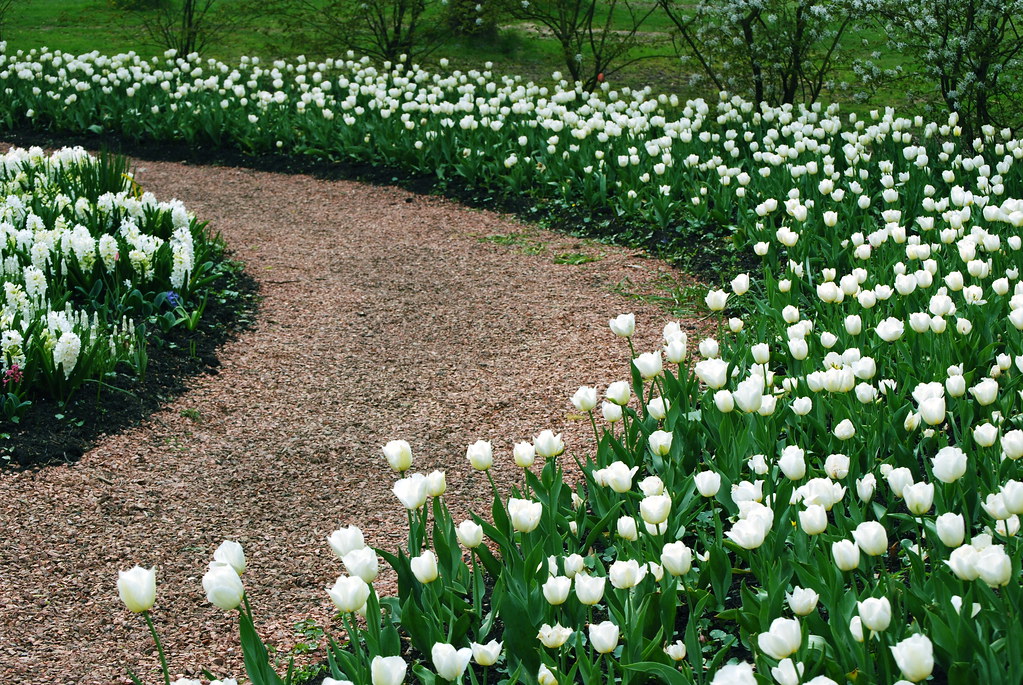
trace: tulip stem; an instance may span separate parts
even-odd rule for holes
[[[166,685],[170,685],[169,670],[164,650],[154,625],[149,611],[144,611],[143,616],[152,635],[157,648],[161,664],[164,683]]]
[[[600,442],[599,432],[598,431],[594,416],[594,413],[591,409],[588,413],[591,425],[594,433],[595,439],[595,450],[599,448]]]

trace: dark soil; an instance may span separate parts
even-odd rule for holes
[[[144,380],[119,371],[116,378],[106,378],[105,387],[88,384],[80,389],[67,405],[61,406],[51,400],[35,400],[18,423],[0,422],[0,465],[23,467],[75,462],[104,435],[115,434],[138,424],[167,402],[186,391],[188,377],[203,374],[217,374],[220,363],[217,357],[218,348],[251,325],[258,303],[258,284],[240,268],[229,273],[213,286],[221,295],[211,295],[199,326],[192,332],[179,327],[166,334],[150,334],[148,345],[148,366]]]

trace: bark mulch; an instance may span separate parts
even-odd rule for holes
[[[394,478],[379,450],[388,439],[405,438],[412,444],[418,470],[445,469],[456,520],[469,507],[487,502],[486,480],[470,472],[464,447],[480,438],[494,441],[498,479],[507,484],[518,475],[510,457],[512,444],[548,428],[564,432],[570,452],[583,457],[592,445],[588,424],[576,415],[568,399],[578,386],[626,378],[627,348],[608,331],[607,320],[620,312],[637,312],[637,349],[655,350],[666,315],[649,305],[611,293],[617,282],[649,283],[671,268],[625,248],[595,246],[445,200],[393,188],[243,170],[140,160],[137,181],[161,198],[177,197],[224,236],[265,297],[255,325],[221,348],[219,373],[192,377],[186,391],[133,429],[102,438],[74,464],[0,472],[0,674],[8,682],[76,684],[127,683],[126,667],[156,683],[157,655],[142,621],[120,605],[115,587],[118,571],[138,563],[158,569],[158,599],[154,615],[175,674],[243,677],[235,621],[205,601],[200,580],[214,549],[225,537],[242,541],[250,564],[243,577],[264,639],[286,651],[302,640],[294,625],[308,618],[333,631],[327,587],[343,569],[324,541],[331,530],[351,522],[364,528],[369,544],[394,549],[404,541],[406,516],[390,490]],[[553,263],[563,253],[602,255],[601,260],[579,265]],[[299,658],[301,664],[323,659],[321,650]],[[388,593],[386,577],[377,590]]]

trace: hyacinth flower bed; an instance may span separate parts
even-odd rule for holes
[[[660,245],[681,254],[745,252],[761,238],[748,210],[770,201],[792,200],[811,211],[795,210],[796,224],[822,237],[826,211],[840,214],[845,227],[864,222],[848,235],[872,233],[885,209],[902,209],[904,225],[914,221],[928,185],[940,199],[958,185],[995,197],[1020,197],[1022,145],[1009,131],[986,127],[980,140],[962,141],[956,117],[937,123],[899,116],[890,109],[863,117],[842,114],[838,105],[768,107],[724,94],[714,103],[603,85],[592,93],[562,79],[547,87],[485,70],[441,73],[403,62],[375,66],[365,59],[262,61],[254,57],[232,64],[172,53],[148,61],[136,55],[69,54],[45,49],[10,52],[0,42],[0,127],[12,130],[113,134],[130,141],[186,144],[193,147],[367,165],[436,178],[443,184],[472,189],[478,196],[513,198],[515,208],[533,206],[571,214],[579,224],[620,239]],[[772,210],[760,222],[769,233],[780,227],[779,213]],[[821,259],[836,255],[836,246],[822,245]]]
[[[5,431],[12,432],[40,405],[61,414],[72,414],[72,401],[84,395],[92,400],[131,391],[122,380],[146,377],[152,333],[161,337],[177,327],[193,330],[199,325],[212,284],[229,269],[224,260],[224,246],[177,201],[162,202],[133,183],[126,159],[107,156],[94,157],[79,149],[64,149],[48,155],[38,148],[27,150],[15,148],[0,156],[0,268],[4,286],[0,298],[0,420]]]
[[[764,268],[706,293],[706,305],[719,319],[715,336],[690,341],[676,322],[665,324],[661,349],[635,349],[635,319],[627,313],[610,321],[608,334],[622,338],[623,375],[577,391],[571,404],[592,421],[593,443],[567,445],[549,429],[499,455],[485,437],[467,448],[468,463],[488,476],[495,459],[513,460],[522,470],[521,483],[463,521],[449,514],[444,472],[416,473],[409,443],[394,439],[381,452],[396,475],[394,504],[408,510],[408,538],[401,549],[370,549],[355,520],[329,536],[341,575],[322,597],[334,603],[345,631],[333,635],[327,683],[695,683],[715,685],[867,683],[871,684],[1023,682],[1020,515],[1023,511],[1023,349],[1023,285],[1019,278],[1023,202],[957,186],[947,192],[894,184],[880,222],[833,198],[809,207],[794,192],[783,204],[768,199],[744,213]],[[244,589],[245,551],[228,540],[216,553],[201,582],[212,605],[237,615],[248,677],[254,684],[291,682],[271,667]],[[118,586],[128,609],[145,614],[158,641],[155,572],[138,567],[122,573]],[[397,576],[397,594],[380,597],[373,586],[385,567]],[[885,170],[912,156],[875,160]]]

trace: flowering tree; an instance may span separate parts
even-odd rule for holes
[[[533,0],[509,0],[508,11],[515,19],[532,23],[549,31],[560,46],[566,68],[572,81],[581,81],[588,90],[592,90],[602,78],[644,57],[628,55],[639,43],[640,29],[655,10],[657,5],[629,0]]]
[[[964,133],[969,139],[984,126],[1013,127],[1022,124],[1019,90],[1023,76],[1023,0],[962,0],[952,3],[941,0],[871,0],[871,10],[877,21],[887,28],[892,49],[915,60],[914,73],[923,77],[948,109],[958,115]],[[861,74],[868,83],[883,80],[885,73],[874,64],[867,62],[861,69]]]
[[[717,89],[743,93],[760,102],[766,101],[774,105],[796,101],[813,102],[832,81],[837,62],[854,21],[861,13],[861,3],[842,0],[703,0],[695,5],[677,0],[658,0],[658,4],[677,29],[676,46],[682,54],[698,63],[700,71]]]

